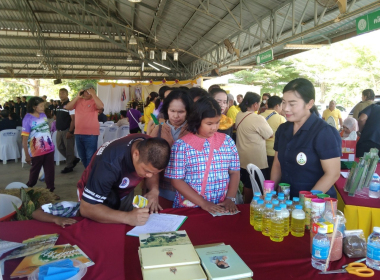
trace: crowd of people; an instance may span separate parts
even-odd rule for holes
[[[143,112],[138,111],[137,102],[131,102],[131,108],[120,112],[121,118],[115,125],[130,125],[130,135],[105,143],[97,150],[97,140],[99,133],[99,117],[103,112],[103,103],[97,96],[93,85],[88,85],[79,92],[77,97],[69,102],[67,89],[59,90],[60,103],[55,110],[58,149],[67,159],[63,173],[71,172],[81,159],[85,169],[77,185],[79,200],[78,209],[82,216],[104,223],[126,223],[132,225],[143,225],[151,213],[170,207],[199,207],[211,213],[237,210],[235,202],[239,184],[243,184],[244,203],[249,203],[253,195],[251,179],[252,175],[246,166],[250,163],[256,165],[261,171],[265,179],[290,184],[290,197],[297,196],[300,190],[320,190],[336,198],[336,192],[333,186],[340,174],[340,158],[342,154],[342,140],[357,140],[357,155],[375,147],[379,149],[380,129],[378,123],[380,115],[380,105],[374,104],[374,93],[369,90],[363,91],[363,101],[357,105],[361,110],[354,119],[350,117],[343,121],[333,99],[321,117],[315,105],[315,89],[310,81],[300,78],[288,83],[284,88],[282,97],[267,93],[262,95],[252,92],[237,96],[237,100],[217,85],[211,86],[207,91],[201,88],[179,88],[161,87],[158,92],[151,92],[147,98]],[[23,120],[23,145],[28,163],[32,163],[28,186],[35,186],[40,168],[44,167],[46,187],[54,191],[54,173],[53,152],[55,148],[51,138],[44,100],[34,96],[28,101],[27,112]],[[143,181],[143,193],[149,200],[148,208],[140,209],[132,207],[134,188]],[[40,211],[36,217],[46,221],[58,220]],[[77,145],[79,159],[74,156],[74,145]],[[336,120],[333,125],[325,121],[331,117]],[[255,175],[260,189],[263,190],[259,178]],[[58,223],[64,226],[65,221],[63,217]]]

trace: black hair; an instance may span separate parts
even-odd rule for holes
[[[134,101],[130,104],[130,108],[135,109],[138,105],[139,104],[135,101]]]
[[[53,117],[50,109],[48,108],[47,107],[44,111],[46,116],[47,116],[48,119],[51,119]]]
[[[145,106],[148,106],[150,103],[151,102],[157,97],[158,97],[158,93],[156,92],[151,92],[147,98],[146,97],[146,102]]]
[[[283,92],[284,93],[288,91],[292,91],[297,92],[298,95],[303,99],[305,103],[309,103],[311,99],[312,100],[315,100],[315,89],[313,85],[309,80],[302,78],[299,78],[295,79],[290,82],[284,87]]]
[[[371,89],[365,89],[364,91],[363,89],[362,95],[365,96],[367,100],[374,100],[375,98],[375,94],[373,90]]]
[[[10,114],[8,110],[6,109],[5,109],[1,111],[0,114],[2,118],[8,118]]]
[[[125,119],[127,116],[127,111],[125,110],[121,110],[120,112],[120,116],[121,114]]]
[[[242,102],[240,103],[239,107],[240,107],[242,112],[246,112],[247,110],[247,108],[251,107],[253,104],[258,103],[259,103],[261,98],[259,94],[252,92],[247,92],[244,97]]]
[[[216,88],[220,88],[220,86],[216,84],[213,85],[211,85],[208,89],[209,94],[210,93],[212,89]]]
[[[243,98],[244,96],[242,94],[238,94],[237,97],[239,97],[239,96]]]
[[[262,99],[264,96],[267,96],[269,100],[270,96],[271,97],[270,93],[265,93],[262,95]],[[262,101],[260,105],[260,108],[264,106],[265,106],[264,102]]]
[[[45,102],[42,98],[38,97],[34,97],[30,98],[27,104],[27,112],[30,113],[34,113],[34,107],[38,106],[41,103]]]
[[[271,97],[270,93],[264,93],[262,96],[262,97],[267,96],[269,99]]]
[[[168,86],[162,86],[159,90],[158,94],[159,98],[164,99],[165,97],[164,95],[166,91],[172,89]]]
[[[316,105],[314,105],[310,108],[310,112],[316,114],[317,117],[319,118],[320,117],[319,112]]]
[[[274,95],[275,96],[272,96],[268,99],[267,104],[268,104],[268,108],[272,109],[273,108],[282,103],[282,98],[279,97]]]
[[[11,113],[9,114],[12,119],[13,120],[18,121],[16,120],[20,120],[20,116],[13,112],[14,113]]]
[[[111,190],[106,199],[105,201],[104,199],[103,205],[104,205],[112,209],[117,210],[120,208],[120,199],[118,195],[115,190],[111,189]]]
[[[198,87],[194,87],[189,90],[189,94],[192,100],[193,100],[198,97],[200,98],[204,96],[208,96],[209,94],[205,89]]]
[[[62,88],[58,90],[61,91],[65,91],[68,95],[68,90],[66,88]]]
[[[20,99],[21,101],[21,98],[20,97],[16,97],[16,99]]]
[[[181,89],[176,89],[172,91],[171,91],[169,95],[164,99],[163,105],[160,111],[164,116],[164,119],[169,120],[168,111],[170,104],[173,100],[181,100],[185,107],[186,111],[186,115],[189,116],[189,115],[192,110],[193,105],[193,101],[187,92]]]
[[[184,86],[180,86],[179,89],[186,91],[190,90],[189,89],[188,87]]]
[[[205,96],[200,98],[196,103],[195,101],[194,107],[192,111],[188,117],[188,131],[189,131],[195,134],[197,133],[203,119],[208,118],[213,118],[221,115],[221,109],[219,105],[216,100],[212,97],[210,96]]]
[[[170,146],[166,140],[162,138],[154,137],[156,138],[149,138],[144,140],[137,143],[136,147],[139,152],[140,157],[139,161],[146,164],[150,163],[153,167],[159,170],[165,169],[169,162],[171,149]]]
[[[214,88],[209,91],[209,92],[212,97],[215,97],[216,94],[222,92],[226,94],[227,95],[228,95],[226,91],[220,88]]]

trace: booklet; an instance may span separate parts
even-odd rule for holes
[[[203,268],[204,268],[209,279],[218,280],[222,280],[239,279],[253,276],[253,272],[243,261],[233,249],[230,245],[229,245],[195,249],[200,258]]]
[[[25,244],[21,243],[8,241],[2,240],[0,238],[0,257],[5,253],[9,252],[10,251],[20,247],[25,246]]]
[[[83,252],[79,247],[75,245],[66,244],[64,245],[57,245],[53,247],[38,253],[25,257],[11,275],[10,274],[11,278],[22,277],[26,277],[39,267],[50,262],[65,259],[75,259],[80,261],[88,267],[94,265],[94,262],[85,254]]]
[[[139,237],[140,234],[152,233],[165,232],[174,231],[178,230],[187,218],[187,216],[167,214],[159,214],[155,213],[150,215],[148,220],[145,225],[141,226],[137,226],[128,232],[127,231],[127,235],[132,236]]]
[[[154,233],[146,234],[142,234],[139,236],[142,267],[145,269],[179,266],[195,264],[199,264],[200,261],[196,252],[186,232],[187,231],[175,231],[171,232]]]

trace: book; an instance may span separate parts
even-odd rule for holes
[[[253,276],[253,272],[244,262],[233,249],[230,245],[221,245],[221,246],[201,248],[195,249],[201,259],[201,263],[209,279],[216,280],[222,280],[239,279]]]
[[[139,235],[142,267],[144,269],[149,269],[165,267],[189,265],[194,264],[199,264],[200,261],[196,252],[186,232],[187,231],[175,231],[171,232],[153,233]]]
[[[10,276],[13,278],[19,277],[19,278],[28,276],[39,267],[50,262],[58,260],[66,259],[79,260],[88,267],[94,265],[94,262],[85,254],[83,252],[79,247],[75,245],[66,244],[64,245],[57,245],[53,247],[38,253],[25,257],[13,272]]]
[[[152,233],[165,232],[174,231],[178,230],[188,217],[182,215],[164,214],[160,214],[154,213],[149,216],[148,220],[145,225],[141,226],[137,226],[128,232],[127,231],[127,235],[138,237],[140,234],[147,233]]]
[[[0,257],[5,253],[6,253],[20,247],[25,246],[25,244],[21,243],[8,241],[2,240],[0,238]]]
[[[143,280],[169,280],[173,279],[190,280],[208,280],[200,264],[193,264],[195,265],[174,266],[152,269],[142,269]]]

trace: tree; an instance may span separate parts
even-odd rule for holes
[[[0,104],[4,104],[7,101],[16,99],[16,97],[20,97],[24,95],[30,95],[30,89],[27,85],[15,82],[10,79],[0,79]]]
[[[240,71],[234,74],[235,79],[230,79],[228,83],[233,83],[253,85],[258,85],[262,87],[261,92],[262,93],[268,92],[269,93],[278,95],[281,94],[284,87],[287,83],[294,79],[307,76],[297,69],[294,62],[286,60],[277,60],[261,65],[260,65],[249,71],[247,70]]]
[[[64,80],[62,81],[62,85],[67,85],[70,89],[69,93],[70,99],[71,99],[76,96],[77,96],[78,92],[82,89],[88,84],[93,84],[95,87],[96,89],[96,86],[99,81],[100,80],[92,79],[86,79],[84,80]]]

